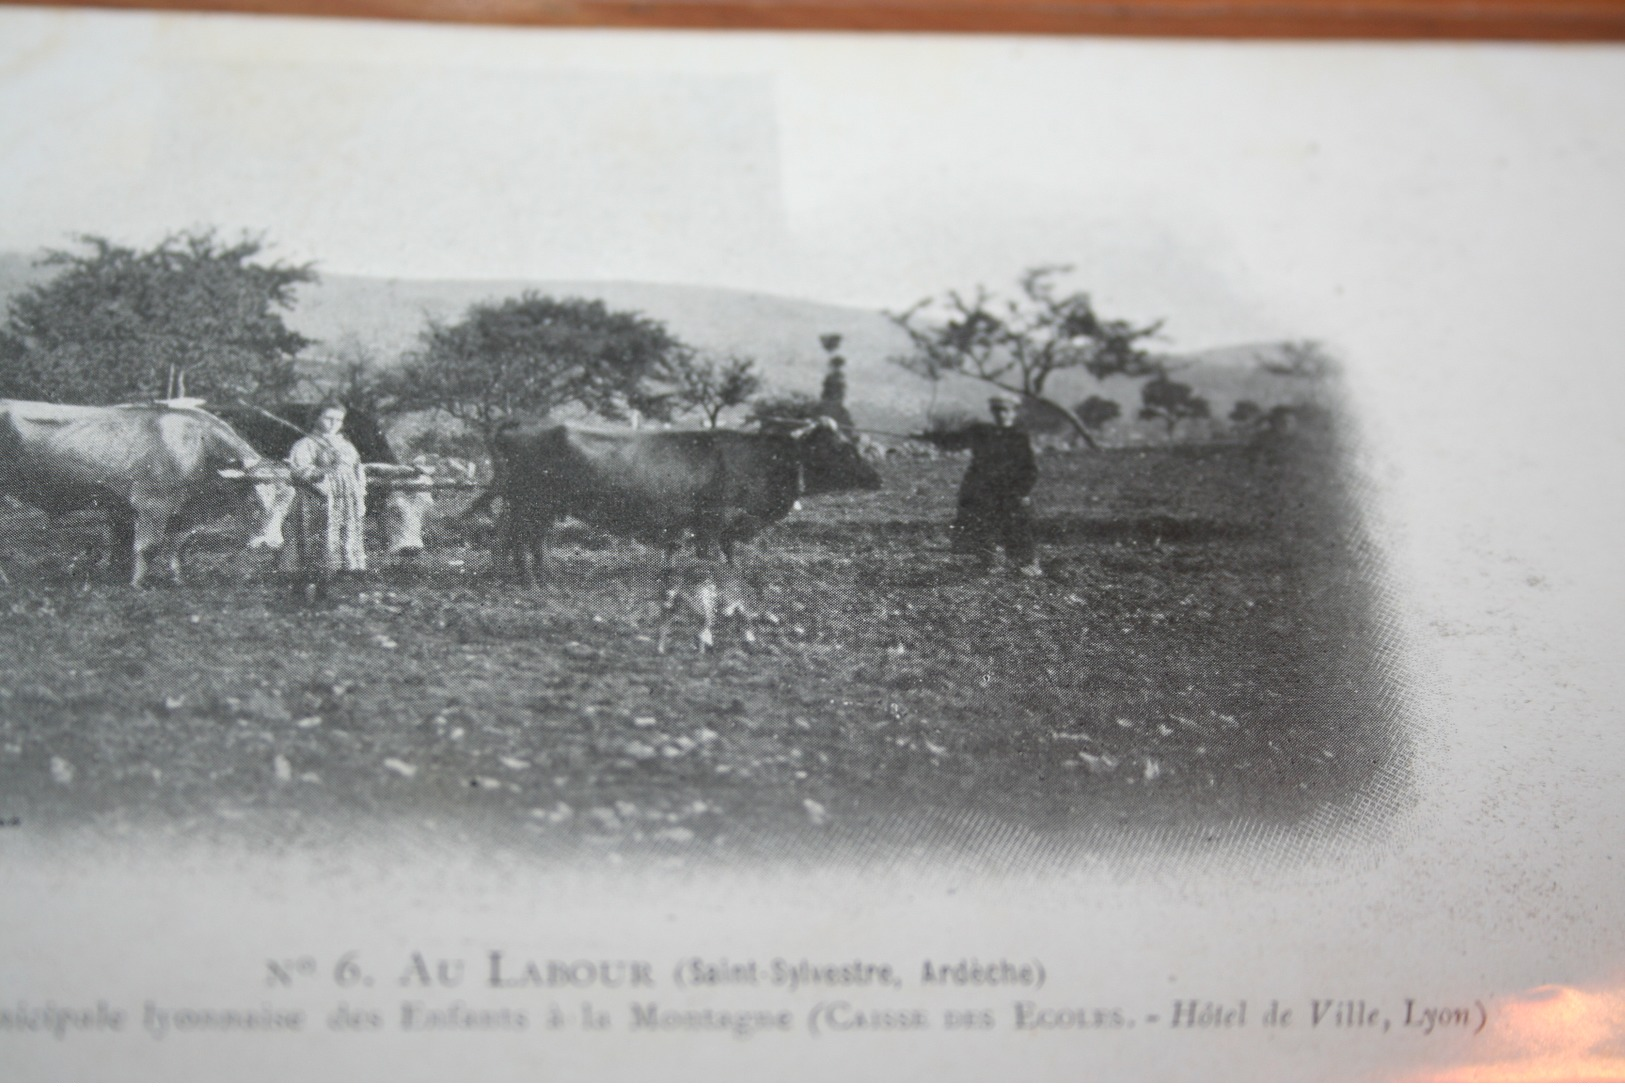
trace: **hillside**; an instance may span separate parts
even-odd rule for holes
[[[36,256],[0,251],[0,310],[11,296],[37,281],[45,278],[48,270],[35,267]]]
[[[988,388],[969,379],[949,378],[935,386],[888,361],[908,351],[908,338],[881,312],[764,294],[700,286],[620,282],[428,281],[332,274],[302,290],[289,324],[326,347],[360,344],[387,366],[412,344],[427,318],[454,319],[472,304],[534,290],[545,294],[601,299],[612,308],[634,310],[666,323],[679,338],[705,351],[746,354],[756,359],[769,392],[818,392],[826,365],[819,335],[839,332],[848,366],[849,406],[859,427],[892,432],[919,429],[932,411],[981,413]],[[1239,398],[1270,405],[1298,394],[1291,381],[1259,371],[1255,362],[1272,344],[1228,346],[1180,357],[1178,376],[1211,401],[1215,416],[1222,418]],[[1128,441],[1149,431],[1133,420],[1140,382],[1121,378],[1098,382],[1085,373],[1068,373],[1053,378],[1048,394],[1068,405],[1094,393],[1120,402],[1125,418],[1107,427],[1107,441]],[[0,303],[46,274],[28,255],[0,252]]]
[[[428,318],[454,319],[475,302],[515,296],[528,289],[555,296],[602,299],[611,308],[637,311],[666,324],[681,340],[713,353],[740,352],[756,359],[770,391],[818,393],[826,363],[818,338],[825,333],[842,334],[855,415],[861,425],[883,427],[919,415],[915,405],[929,398],[929,384],[885,362],[888,357],[907,350],[907,338],[880,313],[767,295],[694,286],[607,282],[419,281],[330,276],[305,296],[290,322],[305,335],[329,344],[352,338],[366,345],[387,362],[409,346]]]
[[[988,390],[982,383],[949,377],[936,387],[888,361],[909,351],[908,337],[881,312],[770,295],[697,286],[611,282],[419,281],[330,276],[306,295],[291,322],[304,334],[327,344],[352,339],[369,347],[387,362],[409,346],[427,318],[453,319],[472,304],[534,290],[550,295],[598,298],[613,308],[635,310],[665,323],[684,341],[714,353],[739,352],[757,359],[770,391],[817,393],[826,367],[819,335],[841,333],[841,352],[848,360],[849,405],[859,426],[886,431],[918,430],[932,411],[981,413]],[[1181,357],[1179,378],[1211,401],[1216,415],[1223,417],[1239,398],[1270,404],[1292,397],[1296,391],[1289,380],[1259,371],[1255,362],[1272,344],[1230,346]],[[1117,400],[1129,417],[1138,401],[1140,380],[1118,378],[1099,383],[1084,372],[1054,377],[1050,394],[1068,405],[1093,394]],[[1107,438],[1122,441],[1143,430],[1130,418],[1111,426]]]

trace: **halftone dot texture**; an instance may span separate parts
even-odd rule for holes
[[[0,786],[33,826],[106,830],[164,825],[183,835],[250,839],[288,849],[354,839],[359,826],[406,829],[568,860],[614,856],[630,863],[865,867],[937,860],[991,873],[1044,874],[1107,859],[1119,870],[1250,857],[1263,866],[1315,859],[1398,832],[1407,807],[1417,669],[1367,510],[1373,494],[1342,420],[1331,412],[1319,423],[1254,441],[1045,452],[1035,502],[1042,576],[956,554],[947,531],[965,461],[952,456],[886,456],[881,491],[816,497],[741,552],[731,590],[754,614],[751,644],[736,617],[717,615],[712,648],[698,644],[702,616],[678,607],[664,655],[654,650],[670,579],[703,577],[708,561],[683,552],[668,575],[658,552],[569,521],[553,532],[538,589],[519,589],[489,551],[495,523],[469,490],[442,495],[426,527],[426,552],[335,583],[317,607],[290,599],[267,556],[240,552],[238,525],[212,528],[188,556],[188,584],[133,593],[95,564],[99,522],[8,508],[0,548],[7,616],[0,643],[11,672],[0,686]]]

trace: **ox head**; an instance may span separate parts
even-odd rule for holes
[[[427,516],[434,503],[434,492],[439,466],[425,456],[418,456],[411,464],[389,464],[369,463],[365,466],[371,482],[385,493],[383,522],[388,554],[395,556],[415,556],[425,549],[422,533]]]
[[[293,505],[295,494],[292,484],[287,482],[267,482],[254,485],[254,491],[257,503],[255,511],[257,524],[246,545],[249,550],[278,550],[284,545],[283,524]]]
[[[219,475],[226,480],[247,485],[254,497],[253,517],[256,526],[247,543],[249,550],[280,549],[283,545],[282,524],[291,509],[295,496],[289,465],[284,461],[267,458],[245,463],[243,467],[219,470]]]
[[[425,550],[422,534],[426,514],[434,503],[432,470],[415,466],[368,464],[368,474],[385,488],[383,521],[388,554],[406,556],[415,555]],[[248,549],[280,550],[284,545],[284,522],[292,510],[296,493],[287,464],[281,461],[264,460],[246,469],[221,471],[222,477],[250,482],[257,502],[255,531],[247,542]]]
[[[417,468],[413,475],[389,480],[384,521],[388,553],[392,555],[409,556],[420,554],[425,548],[422,533],[425,519],[434,502],[432,468]]]
[[[883,485],[879,473],[862,455],[855,441],[843,431],[833,419],[825,417],[792,430],[789,435],[796,441],[803,472],[803,492],[810,495],[856,490],[876,491]]]

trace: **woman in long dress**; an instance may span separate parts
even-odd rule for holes
[[[341,433],[346,413],[342,405],[325,405],[317,417],[314,433],[299,440],[287,454],[297,495],[283,554],[283,568],[294,575],[294,592],[310,600],[323,595],[334,572],[357,572],[366,570],[364,531],[366,474],[358,451]]]

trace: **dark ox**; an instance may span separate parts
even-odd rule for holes
[[[235,471],[253,483],[265,478],[263,458],[223,421],[194,407],[156,402],[113,406],[79,406],[0,400],[0,491],[54,515],[100,506],[108,512],[116,543],[132,557],[131,585],[142,586],[151,560],[166,550],[172,575],[180,581],[180,550],[187,536],[197,528],[230,512],[245,500],[245,487],[222,479],[221,471]]]
[[[428,476],[421,474],[414,478],[394,478],[386,483],[369,478],[367,510],[384,510],[382,520],[389,555],[413,555],[423,551],[422,527],[428,510],[434,503]],[[232,425],[262,456],[284,460],[295,443],[314,427],[322,405],[311,403],[278,404],[266,411],[243,405],[217,406],[209,409]],[[347,408],[343,432],[366,465],[395,465],[399,463],[376,417],[363,409]],[[262,484],[262,498],[270,512],[259,530],[247,543],[250,549],[283,547],[283,522],[293,506],[294,490],[289,484]]]
[[[705,555],[717,548],[732,562],[735,543],[751,541],[760,530],[787,517],[800,497],[880,487],[880,478],[847,437],[828,421],[787,433],[747,433],[725,430],[683,431],[625,431],[546,423],[514,424],[498,432],[492,444],[497,474],[492,490],[504,500],[501,542],[525,585],[535,584],[534,560],[545,559],[546,542],[554,524],[568,515],[605,531],[665,550],[668,563],[688,532],[694,533],[696,552]]]

